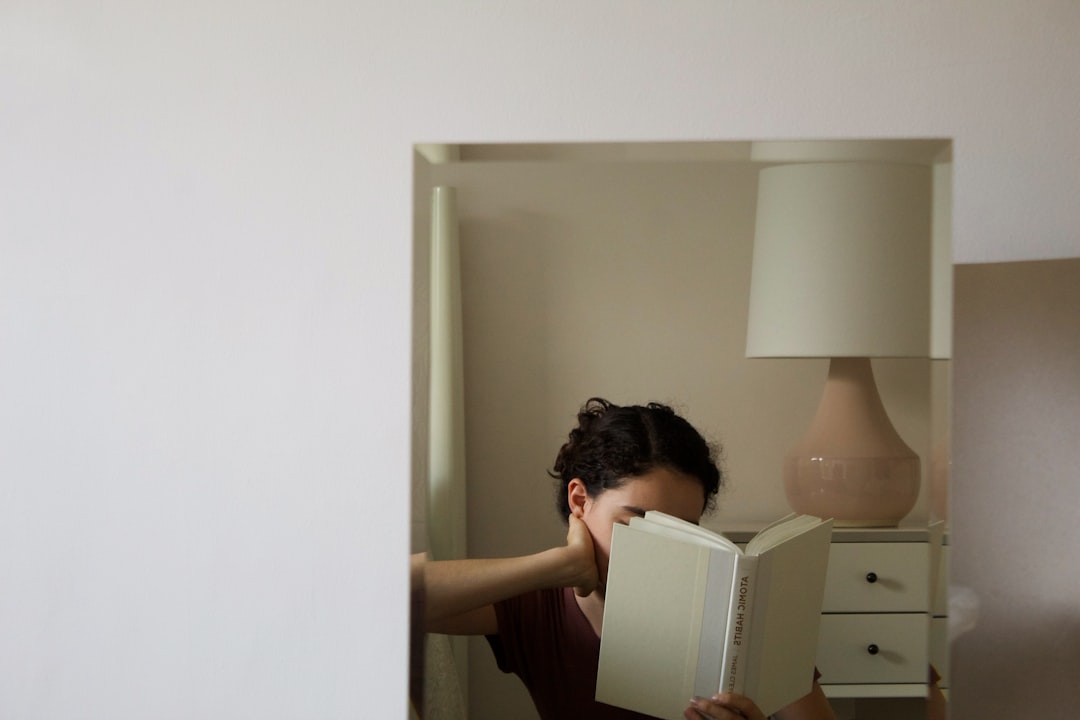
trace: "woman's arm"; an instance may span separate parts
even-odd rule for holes
[[[423,584],[424,625],[426,631],[453,634],[489,634],[497,631],[493,603],[530,591],[552,587],[576,587],[579,593],[587,595],[596,587],[598,577],[591,539],[587,529],[578,518],[570,516],[567,545],[520,557],[491,559],[473,559],[423,562],[422,572]]]

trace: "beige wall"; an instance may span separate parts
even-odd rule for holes
[[[1080,706],[1080,581],[1076,554],[1080,546],[1080,360],[1080,259],[1068,260],[957,266],[955,280],[953,531],[953,582],[974,589],[980,600],[980,619],[974,631],[956,640],[953,657],[954,719],[1003,717],[1072,719]]]
[[[676,404],[698,426],[724,446],[729,483],[707,525],[765,522],[789,512],[779,479],[780,459],[810,421],[824,381],[827,360],[745,359],[744,354],[758,167],[739,162],[473,162],[432,168],[431,181],[457,186],[461,217],[463,301],[465,329],[470,556],[487,557],[532,552],[562,542],[566,530],[554,511],[552,482],[546,474],[581,402],[595,394],[623,403],[657,400]],[[882,393],[900,432],[925,461],[929,439],[929,361],[893,360],[875,362]],[[471,718],[531,717],[535,713],[517,679],[499,673],[483,640],[475,641],[470,656]],[[926,520],[926,508],[921,500],[909,521]]]

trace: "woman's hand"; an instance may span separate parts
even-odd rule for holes
[[[599,575],[591,535],[587,526],[581,519],[572,514],[568,518],[567,549],[574,579],[568,584],[574,586],[576,594],[581,597],[587,597],[596,589],[599,583]]]
[[[733,693],[721,693],[708,698],[694,698],[684,713],[684,717],[688,720],[700,720],[704,718],[718,720],[765,720],[765,716],[755,703],[748,697]]]

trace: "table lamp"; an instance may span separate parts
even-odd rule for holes
[[[788,502],[794,511],[834,519],[838,526],[895,526],[914,507],[920,488],[920,460],[894,429],[878,393],[869,359],[929,356],[932,168],[928,164],[896,162],[813,162],[767,166],[760,171],[746,353],[748,357],[831,357],[824,393],[809,428],[784,459],[783,480]]]

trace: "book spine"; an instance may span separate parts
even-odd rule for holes
[[[726,636],[722,634],[726,629],[730,612],[729,607],[733,574],[734,558],[727,550],[710,549],[710,559],[705,594],[708,599],[704,604],[694,687],[694,695],[708,697],[715,693],[721,678]]]
[[[748,670],[750,635],[750,625],[752,620],[753,598],[756,582],[757,558],[753,556],[740,556],[735,563],[731,594],[730,610],[726,632],[724,656],[719,692],[743,693]]]

